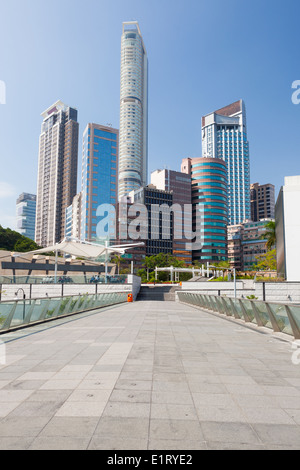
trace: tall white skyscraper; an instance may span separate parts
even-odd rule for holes
[[[242,223],[247,219],[251,219],[250,192],[250,173],[249,150],[249,143],[247,137],[246,110],[243,100],[239,100],[202,118],[202,156],[208,158],[217,158],[222,159],[227,163],[228,205],[229,224],[234,225]]]
[[[119,199],[128,194],[130,191],[139,189],[147,184],[148,162],[148,62],[147,55],[143,40],[139,26],[137,22],[125,22],[123,25],[123,30],[121,42],[121,81],[120,104],[119,157]]]

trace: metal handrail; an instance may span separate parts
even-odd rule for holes
[[[29,299],[15,300],[0,302],[0,335],[9,331],[30,326],[39,323],[54,320],[58,318],[96,309],[103,307],[127,302],[128,290],[119,290],[111,292],[101,292],[97,294],[91,294],[85,293],[81,294],[55,297],[46,297],[35,299]],[[23,308],[20,310],[20,304]]]
[[[300,305],[288,305],[283,303],[269,302],[252,299],[240,299],[222,296],[185,291],[182,291],[177,294],[180,302],[186,303],[202,309],[215,312],[243,320],[247,323],[255,324],[258,328],[265,327],[272,329],[275,333],[284,333],[294,337],[296,339],[300,339]]]

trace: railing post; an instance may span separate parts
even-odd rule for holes
[[[268,303],[266,303],[266,308],[268,312],[270,319],[274,332],[281,332],[281,330],[278,325],[277,321]]]
[[[24,320],[23,324],[27,324],[31,322],[30,321],[36,302],[36,300],[32,300],[34,301],[32,302],[31,307]]]
[[[245,308],[242,300],[240,299],[239,298],[239,303],[240,303],[243,314],[245,321],[246,322],[252,323],[251,322],[251,320]]]
[[[251,300],[250,301],[254,314],[257,324],[257,326],[262,327],[264,327],[265,326],[262,321],[259,315],[259,314],[258,310],[255,304],[256,303]]]
[[[300,331],[298,326],[293,317],[293,315],[289,307],[290,306],[285,305],[286,312],[289,319],[290,323],[294,336],[295,340],[300,339]]]
[[[229,298],[230,303],[233,308],[234,317],[237,319],[240,319],[240,317],[235,306],[235,304],[231,298]],[[236,297],[235,300],[234,298],[235,302],[237,301]]]

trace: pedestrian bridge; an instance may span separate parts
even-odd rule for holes
[[[207,449],[300,449],[300,359],[294,337],[281,331],[274,332],[270,329],[228,314],[232,306],[227,306],[227,314],[208,307],[195,298],[182,298],[178,301],[149,299],[128,303],[126,297],[120,293],[119,299],[111,296],[110,301],[93,297],[89,304],[78,298],[65,303],[62,317],[58,315],[60,306],[25,306],[25,318],[29,318],[29,309],[47,312],[53,310],[51,322],[27,322],[27,327],[2,330],[0,377],[0,449],[79,449],[99,450],[126,449],[130,450]],[[18,307],[18,319],[23,320],[22,301]],[[82,311],[74,314],[79,305]]]

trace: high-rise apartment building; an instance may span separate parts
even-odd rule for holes
[[[249,143],[247,137],[246,108],[242,99],[202,118],[202,156],[208,158],[216,158],[223,159],[227,165],[228,195],[228,206],[229,222],[232,226],[251,218],[250,203],[250,174],[249,151]]]
[[[155,186],[158,189],[173,192],[173,205],[175,210],[174,225],[173,254],[174,256],[188,264],[192,264],[192,252],[188,249],[188,245],[192,242],[190,239],[186,237],[189,227],[192,232],[192,215],[191,206],[192,202],[191,193],[191,175],[182,172],[166,169],[161,170],[157,170],[151,173],[151,184]],[[178,214],[176,215],[177,206],[178,208]]]
[[[258,183],[250,184],[251,215],[251,220],[255,222],[263,219],[270,218],[275,218],[275,186],[271,184],[267,184],[261,185]]]
[[[97,226],[102,216],[97,213],[99,206],[106,204],[113,206],[117,203],[118,185],[118,150],[119,130],[110,127],[89,123],[85,130],[83,136],[82,171],[81,191],[82,195],[81,200],[81,219],[80,223],[81,229],[81,240],[92,241],[98,238],[104,239],[104,234],[97,233]],[[107,233],[107,240],[111,239],[111,233]]]
[[[193,261],[198,261],[203,264],[220,262],[227,259],[227,231],[228,217],[227,194],[227,169],[224,160],[216,158],[188,158],[182,160],[181,171],[190,174],[192,186],[193,224],[193,230],[196,234],[200,229],[200,234],[201,246],[192,250]]]
[[[147,55],[143,40],[139,26],[137,22],[125,22],[123,25],[123,30],[121,42],[121,66],[120,101],[120,138],[119,161],[119,199],[126,195],[131,191],[144,187],[147,183],[148,161],[148,62]]]
[[[16,222],[17,231],[26,237],[35,240],[35,230],[36,208],[36,195],[26,193],[22,193],[17,200],[16,206],[17,224]]]
[[[39,145],[39,153],[36,212],[36,221],[35,240],[38,245],[45,247],[61,241],[65,236],[66,209],[72,202],[73,198],[77,192],[78,139],[79,125],[77,121],[77,110],[66,105],[62,101],[58,101],[42,114],[43,120]]]

